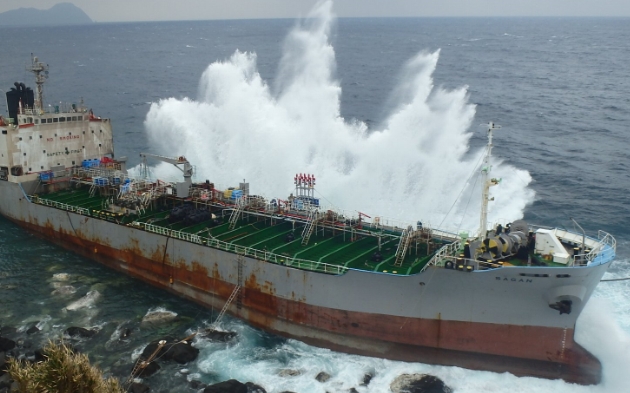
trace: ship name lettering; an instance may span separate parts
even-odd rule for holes
[[[78,135],[71,135],[67,136],[63,136],[59,137],[60,140],[64,140],[77,139],[81,136]]]
[[[519,278],[521,279],[513,278],[501,277],[497,276],[496,279],[496,280],[503,281],[518,282],[529,283],[533,283],[533,279],[527,279]]]

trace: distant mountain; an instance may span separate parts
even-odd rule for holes
[[[89,16],[82,10],[71,3],[60,3],[47,10],[41,10],[33,8],[21,8],[0,13],[0,26],[31,26],[35,25],[39,26],[44,25],[81,25],[94,23]]]

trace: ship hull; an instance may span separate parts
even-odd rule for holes
[[[407,361],[414,361],[549,378],[561,378],[571,382],[586,384],[598,383],[601,378],[600,362],[573,340],[575,319],[608,266],[571,269],[567,279],[568,268],[562,268],[563,280],[554,277],[554,268],[527,269],[529,273],[547,271],[547,279],[523,277],[518,268],[504,268],[498,271],[468,273],[434,267],[414,276],[400,276],[353,271],[337,276],[296,269],[250,258],[74,213],[31,203],[19,185],[2,182],[0,212],[14,222],[66,248],[149,283],[209,307],[221,308],[236,286],[242,287],[227,311],[259,328],[319,346],[351,353]],[[573,313],[561,315],[548,307],[558,293],[571,296],[574,301]]]

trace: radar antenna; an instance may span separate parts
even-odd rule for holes
[[[32,63],[30,67],[26,66],[26,70],[35,74],[35,76],[37,95],[34,104],[34,108],[36,113],[41,115],[43,112],[43,85],[48,77],[48,65],[39,61],[37,57],[31,54],[32,58]]]

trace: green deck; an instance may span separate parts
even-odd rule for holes
[[[172,230],[216,240],[237,246],[245,247],[282,256],[289,260],[295,259],[311,261],[309,265],[317,270],[317,265],[331,265],[355,269],[394,274],[411,274],[419,272],[431,258],[427,253],[426,246],[421,245],[409,250],[399,267],[394,265],[396,252],[400,238],[382,231],[380,252],[383,260],[376,262],[372,260],[373,254],[379,250],[378,237],[379,233],[375,232],[371,235],[364,234],[353,239],[350,232],[326,227],[317,227],[306,245],[302,244],[303,223],[294,223],[281,219],[244,214],[232,230],[228,222],[229,213],[224,214],[222,223],[213,227],[210,220],[188,226],[182,222],[169,223],[168,218],[170,207],[182,202],[174,199],[164,199],[162,208],[149,209],[139,215],[127,215],[106,213],[107,200],[112,197],[98,195],[90,196],[89,188],[84,186],[39,196],[46,200],[81,208],[90,209],[90,215],[126,226],[133,222],[150,224]],[[293,240],[287,237],[293,233]]]

